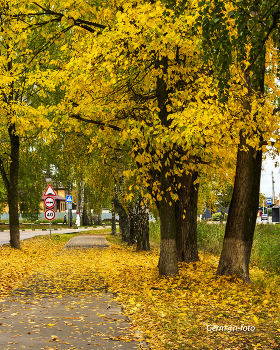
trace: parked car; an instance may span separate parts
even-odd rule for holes
[[[261,219],[261,221],[266,220],[268,220],[268,214],[262,214]]]

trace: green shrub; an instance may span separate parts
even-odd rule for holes
[[[54,219],[52,220],[52,224],[54,224],[63,223],[64,219],[62,218],[58,218],[60,219]]]
[[[49,220],[44,219],[40,219],[35,222],[36,223],[40,223],[38,224],[45,223],[43,224],[48,223],[49,223]]]
[[[220,221],[220,215],[221,215],[219,212],[217,213],[212,214],[212,221]],[[228,215],[227,213],[224,213],[224,219],[226,222]]]

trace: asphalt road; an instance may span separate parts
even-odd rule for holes
[[[24,231],[20,230],[20,239],[23,240],[31,238],[35,236],[44,235],[49,235],[50,233],[49,229],[47,230],[33,230],[35,231],[30,230],[26,230]],[[62,234],[82,232],[94,229],[94,230],[105,229],[103,228],[108,228],[111,226],[99,226],[101,227],[93,228],[83,228],[75,229],[71,228],[61,229],[56,230],[52,229],[52,234],[58,234],[56,233]],[[6,231],[0,232],[0,245],[7,244],[9,243],[10,238],[10,234],[9,230],[4,230]]]

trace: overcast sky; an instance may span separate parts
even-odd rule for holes
[[[278,161],[280,164],[280,158],[278,157],[274,160],[270,159],[272,158],[267,157],[267,159],[263,161],[262,165],[263,169],[261,176],[260,192],[264,194],[268,197],[272,197],[272,172],[273,170],[274,180],[275,197],[277,196],[278,198],[280,191],[280,169],[279,167],[275,168],[275,161]]]

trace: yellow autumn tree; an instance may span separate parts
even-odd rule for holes
[[[69,63],[61,62],[61,71],[52,75],[52,79],[66,91],[65,99],[59,106],[59,116],[64,115],[64,122],[69,118],[87,122],[99,126],[92,136],[92,147],[106,144],[113,148],[129,142],[134,157],[138,167],[139,181],[146,186],[152,198],[156,201],[161,219],[161,256],[159,266],[161,274],[172,275],[177,273],[177,260],[194,261],[198,260],[196,241],[196,215],[198,174],[201,168],[216,161],[223,165],[223,160],[231,157],[231,150],[236,144],[238,137],[228,132],[230,126],[225,121],[230,120],[230,109],[220,103],[217,97],[217,93],[210,68],[202,63],[200,56],[199,39],[193,35],[191,29],[196,17],[186,10],[182,16],[175,17],[173,11],[166,9],[160,2],[155,5],[127,3],[122,10],[117,12],[115,20],[111,25],[96,33],[78,31],[74,33],[71,48],[72,57]],[[71,46],[65,45],[63,49],[67,52]],[[126,176],[133,175],[127,170]],[[234,98],[231,102],[235,109]]]
[[[0,6],[0,28],[1,32],[0,43],[0,87],[1,91],[0,100],[0,123],[1,127],[0,171],[2,179],[4,183],[7,196],[9,211],[10,242],[12,247],[20,249],[19,223],[18,212],[18,177],[21,145],[26,139],[30,143],[33,138],[41,138],[45,136],[44,131],[50,126],[50,122],[46,118],[45,108],[41,107],[37,97],[46,85],[50,86],[53,84],[45,78],[42,73],[39,79],[36,73],[40,68],[41,61],[40,50],[40,38],[37,33],[32,33],[29,24],[19,20],[15,17],[21,10],[20,4],[16,1],[3,1]]]

